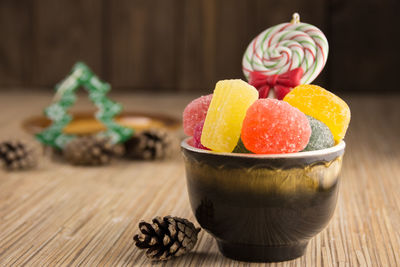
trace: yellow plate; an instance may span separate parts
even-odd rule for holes
[[[175,130],[179,128],[181,124],[180,120],[166,115],[145,113],[141,112],[127,111],[116,116],[115,120],[121,125],[132,128],[139,131],[151,128],[161,128],[169,130]],[[72,112],[73,120],[64,128],[63,132],[67,134],[86,135],[94,134],[105,130],[105,126],[94,118],[94,112],[83,111],[81,112]],[[22,123],[22,127],[29,133],[34,134],[41,132],[45,128],[49,126],[51,122],[47,117],[38,115],[40,116],[33,116],[28,118]]]

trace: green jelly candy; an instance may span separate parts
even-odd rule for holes
[[[311,128],[312,132],[310,137],[309,142],[306,147],[303,151],[311,151],[323,149],[331,147],[334,145],[334,139],[332,133],[328,127],[322,122],[310,116],[306,115],[309,121]]]
[[[239,140],[236,146],[232,152],[233,153],[247,153],[254,154],[251,151],[247,150],[242,141],[240,137]]]

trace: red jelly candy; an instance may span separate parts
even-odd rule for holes
[[[311,128],[307,117],[299,110],[286,102],[274,99],[259,99],[248,109],[242,126],[241,137],[246,148],[252,152],[258,154],[272,154],[291,153],[301,151],[307,146],[311,133]]]
[[[202,145],[201,142],[201,136],[204,124],[204,120],[203,120],[196,125],[194,129],[193,140],[193,146],[197,148],[209,150],[209,149]]]
[[[183,115],[183,125],[184,133],[189,136],[193,136],[194,129],[197,124],[205,119],[212,98],[212,94],[204,96],[203,96],[196,99],[189,103],[184,110]]]

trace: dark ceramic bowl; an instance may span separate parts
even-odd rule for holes
[[[216,238],[219,248],[223,255],[237,260],[266,262],[290,260],[303,255],[310,239],[322,230],[328,223],[334,212],[338,194],[339,178],[345,146],[344,141],[331,148],[315,151],[273,155],[264,155],[225,153],[217,153],[192,147],[188,143],[186,138],[181,144],[185,162],[188,191],[192,209],[200,225]]]

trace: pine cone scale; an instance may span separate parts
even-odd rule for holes
[[[0,162],[5,168],[9,170],[26,169],[33,167],[37,164],[37,152],[35,148],[30,144],[23,141],[17,140],[8,140],[0,142]]]
[[[152,246],[147,250],[146,254],[149,258],[153,258],[154,257],[159,253],[160,253],[160,247],[158,246]]]
[[[119,146],[111,143],[110,139],[105,137],[91,136],[87,136],[83,137],[79,137],[73,140],[67,144],[63,151],[66,159],[71,163],[75,165],[101,165],[108,164],[111,160],[112,157],[118,154],[117,150],[120,150]]]
[[[181,242],[185,241],[184,240],[185,234],[182,232],[178,232],[177,237],[177,239]]]
[[[153,229],[150,224],[144,221],[142,221],[141,223],[140,221],[139,227],[140,231],[144,234],[146,235],[153,234],[155,233]]]
[[[164,251],[164,252],[159,258],[159,260],[164,261],[164,260],[168,260],[168,251]]]
[[[165,130],[161,129],[149,129],[141,132],[137,132],[132,138],[125,143],[125,148],[127,156],[134,159],[154,160],[167,158],[172,155],[177,147],[177,143],[175,139],[172,134]]]
[[[148,243],[150,242],[147,240],[151,238],[145,237],[140,237],[139,235],[135,235],[134,238],[135,243],[136,241],[136,246],[138,246],[138,247],[143,249],[148,248],[150,247]]]
[[[163,241],[163,245],[166,246],[171,242],[171,238],[170,237],[166,235],[165,237],[164,235]]]
[[[172,224],[170,225],[169,225],[168,229],[170,233],[171,236],[175,236],[176,234],[176,227],[175,229],[176,226]]]
[[[179,244],[178,242],[174,242],[170,248],[169,251],[171,253],[175,253],[179,248]]]
[[[201,228],[196,228],[192,223],[184,219],[177,217],[172,217],[168,216],[163,218],[157,217],[152,220],[152,225],[143,221],[139,222],[139,229],[141,234],[134,236],[135,245],[139,248],[143,249],[147,248],[146,256],[154,260],[164,260],[181,255],[192,249],[197,241],[197,235]]]

